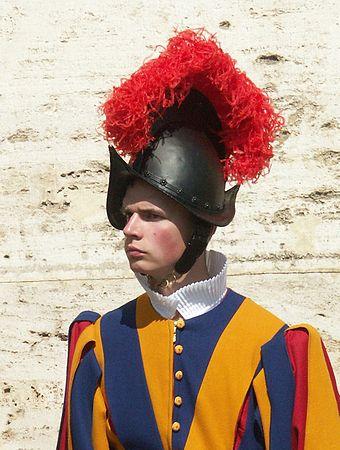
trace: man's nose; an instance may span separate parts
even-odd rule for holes
[[[140,237],[141,234],[140,219],[137,213],[133,213],[129,218],[123,230],[124,235],[127,237]]]

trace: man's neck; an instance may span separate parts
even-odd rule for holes
[[[189,284],[207,279],[209,278],[209,274],[207,268],[205,260],[205,253],[203,253],[196,261],[190,271],[184,274],[179,277],[174,281],[165,286],[159,285],[162,280],[155,280],[153,279],[149,286],[154,290],[166,296],[171,294],[181,288]]]

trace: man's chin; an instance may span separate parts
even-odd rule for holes
[[[130,268],[133,272],[138,273],[144,273],[144,274],[149,272],[149,269],[147,264],[144,263],[146,262],[135,260],[130,260],[129,262]]]
[[[130,268],[133,272],[138,273],[145,275],[150,276],[157,280],[161,280],[168,276],[172,270],[172,266],[166,267],[157,267],[157,264],[151,262],[146,260],[142,257],[140,258],[128,258]]]
[[[133,268],[131,264],[130,263],[130,267],[133,272],[136,273],[146,276],[152,277],[153,279],[157,281],[161,281],[168,276],[171,271],[170,268],[168,271],[164,270],[158,270],[142,267],[138,267],[138,269],[135,265]]]

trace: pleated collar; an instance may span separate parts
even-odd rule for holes
[[[151,303],[155,310],[163,317],[169,319],[173,318],[177,310],[184,319],[189,319],[203,314],[211,310],[219,304],[225,295],[227,288],[226,271],[227,273],[227,259],[222,253],[212,250],[205,252],[206,262],[209,278],[201,281],[192,283],[184,286],[168,296],[165,296],[152,290],[148,284],[147,277],[138,273],[135,273],[137,279],[150,298]]]

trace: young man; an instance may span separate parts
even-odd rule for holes
[[[117,147],[110,146],[111,169],[107,201],[108,217],[112,225],[125,234],[125,249],[131,268],[145,291],[140,297],[101,317],[95,313],[83,312],[71,326],[65,404],[58,445],[58,450],[115,449],[157,449],[310,450],[337,449],[339,442],[338,396],[332,369],[318,333],[309,325],[288,326],[278,318],[249,299],[226,287],[226,257],[218,252],[205,250],[217,226],[227,226],[234,217],[236,195],[243,181],[256,179],[269,164],[272,153],[271,143],[282,123],[265,95],[242,73],[236,69],[230,57],[222,52],[212,37],[188,30],[176,35],[157,59],[148,62],[113,92],[104,106],[106,138]],[[225,180],[236,181],[235,186],[225,192]],[[118,152],[131,157],[128,165]]]

